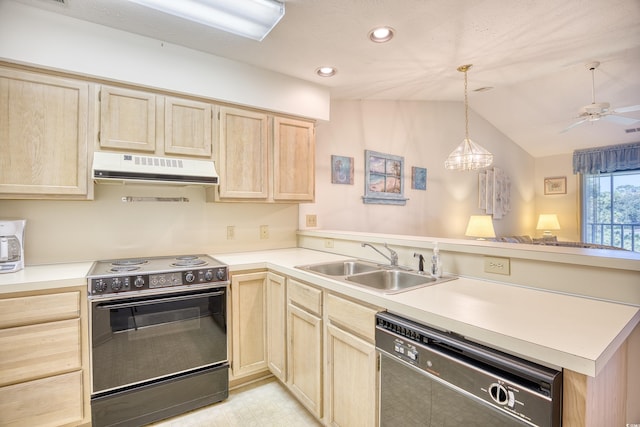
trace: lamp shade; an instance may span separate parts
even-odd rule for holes
[[[560,225],[556,214],[540,214],[536,228],[538,230],[543,230],[545,235],[551,235],[550,230],[560,230]]]
[[[492,218],[490,215],[472,215],[469,220],[465,234],[466,236],[471,237],[482,239],[495,237],[495,233],[493,225]]]

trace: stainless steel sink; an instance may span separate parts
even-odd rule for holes
[[[298,268],[329,276],[347,276],[367,272],[369,272],[382,269],[379,265],[358,260],[349,260],[345,261],[341,261],[324,263],[300,267]]]
[[[404,291],[453,279],[453,277],[437,278],[416,273],[399,270],[381,270],[373,272],[349,276],[345,278],[345,280],[390,294]]]
[[[313,273],[339,280],[352,285],[356,285],[387,294],[393,294],[407,291],[421,287],[432,285],[456,279],[456,276],[444,276],[440,278],[436,278],[398,267],[392,267],[359,260],[345,260],[301,266],[296,267],[298,268]]]

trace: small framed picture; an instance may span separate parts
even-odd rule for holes
[[[353,157],[348,157],[333,155],[331,155],[331,182],[334,184],[353,184],[354,174]]]
[[[566,194],[566,176],[562,177],[550,177],[544,178],[544,195]]]
[[[411,185],[412,189],[422,190],[426,190],[427,170],[426,168],[417,167],[413,166],[411,170]]]

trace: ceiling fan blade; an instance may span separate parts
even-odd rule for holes
[[[560,133],[564,133],[573,128],[587,121],[587,119],[582,119],[572,124],[566,128],[561,131],[560,132]]]
[[[603,116],[603,119],[619,124],[624,125],[630,125],[635,124],[635,123],[640,121],[640,120],[626,117],[608,114],[608,115]]]
[[[615,108],[615,113],[624,113],[636,111],[640,111],[640,105],[633,105],[635,106],[630,106],[618,108]]]

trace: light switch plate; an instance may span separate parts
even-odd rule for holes
[[[510,275],[510,258],[484,256],[484,271],[488,273],[492,273],[506,275]]]

